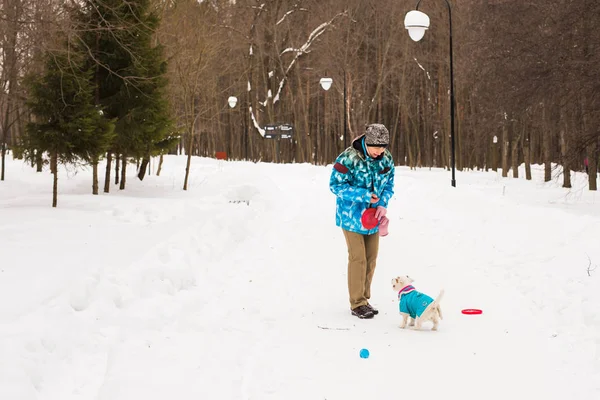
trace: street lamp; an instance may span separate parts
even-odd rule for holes
[[[227,149],[228,147],[228,153],[231,154],[232,146],[231,140],[232,142],[231,127],[231,116],[229,113],[229,122],[228,133],[229,131],[228,138],[228,144]],[[237,97],[231,95],[228,99],[228,103],[230,107],[232,109],[236,106],[237,102]]]
[[[344,129],[343,133],[344,143],[344,149],[348,148],[347,147],[347,100],[346,77],[346,72],[344,69],[343,90],[343,101]],[[332,78],[321,78],[320,83],[324,90],[329,90],[333,82]]]
[[[325,77],[320,79],[320,84],[325,91],[327,91],[329,90],[331,86],[333,81],[332,78]]]
[[[328,91],[331,87],[333,82],[332,78],[326,77],[322,77],[319,82],[322,88],[326,91]],[[319,133],[317,133],[317,136],[315,136],[315,153],[314,157],[315,161],[315,165],[317,164],[318,160],[318,139]],[[324,101],[323,102],[323,130],[325,130],[325,124],[326,126],[325,117],[325,111],[326,113],[325,104],[325,96],[323,96]],[[321,129],[319,129],[316,131],[321,133]]]
[[[343,92],[343,100],[344,104],[343,108],[344,116],[344,151],[347,147],[347,117],[348,119],[347,110],[347,98],[346,77],[346,72],[344,68],[344,74],[343,85],[344,83]]]
[[[454,122],[455,108],[454,87],[453,64],[452,33],[452,28],[451,7],[449,1],[445,0],[448,9],[449,25],[449,42],[450,64],[450,108],[451,130],[451,157],[452,179],[451,183],[454,188],[456,186],[455,171],[455,145]],[[404,21],[405,27],[408,31],[409,35],[413,41],[419,41],[424,37],[425,31],[429,28],[430,20],[426,14],[418,10],[421,0],[418,0],[415,9],[407,13]]]

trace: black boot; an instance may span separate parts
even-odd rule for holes
[[[367,304],[367,308],[369,308],[374,315],[376,315],[380,312],[378,310],[371,305],[369,304]]]
[[[374,313],[365,305],[362,305],[352,309],[352,314],[362,319],[369,319],[374,317]]]

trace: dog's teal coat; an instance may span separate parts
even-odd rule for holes
[[[412,285],[404,287],[398,294],[399,302],[399,312],[409,314],[412,319],[420,317],[425,310],[434,300],[430,297],[420,292],[416,291]]]

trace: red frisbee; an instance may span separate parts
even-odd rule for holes
[[[463,309],[462,312],[464,314],[473,315],[482,314],[482,310],[478,309]]]
[[[361,217],[361,222],[364,228],[367,229],[372,229],[376,227],[378,225],[379,221],[375,216],[376,210],[376,208],[367,208],[363,213]]]

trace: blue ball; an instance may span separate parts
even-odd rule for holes
[[[360,350],[360,357],[365,359],[369,357],[369,350],[364,348]]]

